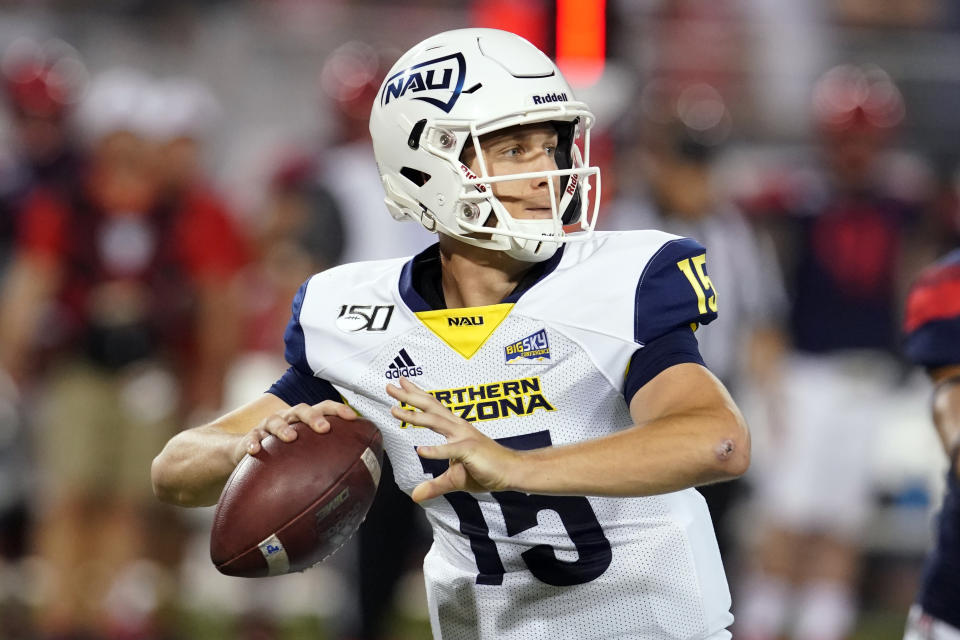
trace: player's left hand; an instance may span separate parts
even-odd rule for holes
[[[399,386],[387,385],[387,393],[403,405],[414,407],[420,411],[412,411],[394,405],[390,410],[394,417],[409,424],[427,428],[447,438],[447,445],[417,447],[418,454],[424,459],[449,459],[449,469],[442,474],[417,486],[412,493],[413,500],[419,503],[455,491],[481,492],[505,490],[511,488],[510,478],[513,470],[521,463],[519,452],[503,446],[483,434],[467,421],[457,416],[435,398],[405,378],[399,378]]]

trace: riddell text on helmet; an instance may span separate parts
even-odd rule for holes
[[[568,101],[568,97],[566,93],[552,93],[541,96],[533,95],[533,100],[534,104],[543,104]]]

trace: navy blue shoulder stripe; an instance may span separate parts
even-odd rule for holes
[[[267,392],[276,396],[291,406],[303,403],[314,405],[325,400],[333,400],[342,403],[342,397],[329,381],[304,373],[292,365],[270,388]]]
[[[632,356],[624,382],[623,394],[628,406],[637,391],[664,370],[675,365],[685,363],[695,363],[706,366],[699,351],[697,339],[690,327],[679,327],[649,342],[645,347],[637,349]]]
[[[285,330],[284,336],[285,348],[285,358],[288,363],[302,372],[309,375],[313,373],[307,361],[304,332],[300,322],[300,317],[306,292],[310,279],[301,285],[294,297],[291,312],[291,318]]]
[[[678,238],[665,243],[646,264],[636,285],[634,315],[634,339],[637,343],[646,344],[677,327],[706,324],[716,319],[716,293],[706,269],[706,250],[702,245],[690,238]]]

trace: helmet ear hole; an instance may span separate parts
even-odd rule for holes
[[[400,174],[418,187],[422,187],[425,183],[431,179],[431,175],[427,173],[410,167],[405,166],[400,169]]]

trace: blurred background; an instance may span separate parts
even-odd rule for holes
[[[735,638],[768,639],[900,638],[931,536],[947,464],[930,423],[926,379],[900,358],[899,325],[906,286],[923,266],[958,243],[960,222],[960,4],[946,0],[471,0],[72,1],[0,2],[0,639],[428,638],[420,565],[430,531],[410,502],[387,482],[362,532],[330,561],[304,574],[249,582],[218,575],[206,555],[211,511],[167,509],[150,494],[149,463],[169,436],[261,394],[283,371],[282,336],[293,293],[311,273],[348,261],[411,255],[433,240],[424,230],[388,217],[367,135],[369,109],[385,71],[409,46],[439,31],[468,26],[498,27],[519,33],[557,59],[577,93],[598,115],[590,152],[604,174],[601,229],[658,228],[695,237],[708,247],[710,276],[720,295],[720,320],[698,332],[705,359],[749,415],[754,439],[754,466],[741,481],[702,489],[711,508],[734,596]]]

